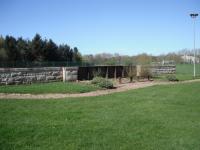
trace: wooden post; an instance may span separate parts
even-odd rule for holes
[[[122,67],[122,73],[121,77],[124,78],[124,67]]]
[[[108,79],[108,67],[107,65],[106,75],[106,79]]]
[[[98,75],[102,74],[100,68],[98,66],[97,70],[98,70],[97,74],[98,72]]]
[[[88,80],[90,79],[89,76],[90,78],[89,70],[89,66],[88,69]]]
[[[116,65],[115,67],[114,75],[115,81],[117,77]]]
[[[67,81],[66,80],[66,67],[62,67],[63,75],[63,82]]]

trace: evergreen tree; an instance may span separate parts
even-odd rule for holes
[[[59,59],[58,52],[58,48],[56,44],[50,39],[49,41],[45,41],[44,44],[45,42],[43,49],[43,57],[45,61],[58,61]]]
[[[77,47],[74,47],[73,52],[73,61],[76,62],[81,62],[82,58],[81,60],[81,54],[79,52]]]
[[[28,61],[29,61],[29,57],[27,57],[31,54],[29,54],[30,52],[29,48],[30,50],[30,48],[28,44],[28,41],[24,40],[21,36],[20,39],[19,37],[17,41],[17,45],[16,45],[18,50],[20,53],[21,57],[21,61],[25,62]]]
[[[1,35],[0,38],[0,62],[7,61],[8,57],[4,46],[5,46],[5,41],[3,37]]]
[[[43,61],[42,53],[43,45],[44,41],[42,40],[40,35],[38,34],[36,34],[31,43],[31,50],[32,56],[34,61]]]
[[[17,46],[17,42],[15,38],[11,36],[6,36],[5,41],[5,47],[9,62],[10,61],[15,61],[13,62],[18,61],[20,61],[21,60],[20,53],[18,50],[16,44]]]
[[[26,40],[21,37],[16,40],[14,37],[10,36],[6,36],[5,38],[1,36],[0,37],[0,62],[6,61],[11,62],[15,62],[17,61],[25,63],[31,61],[39,62],[46,61],[58,61],[77,62],[82,61],[82,58],[80,53],[79,52],[77,47],[71,48],[66,44],[58,45],[54,43],[52,39],[47,40],[47,39],[43,40],[39,34],[36,34],[32,40]]]

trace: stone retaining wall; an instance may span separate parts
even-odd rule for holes
[[[0,85],[4,85],[21,84],[30,84],[36,82],[49,82],[62,80],[62,67],[44,67],[40,68],[0,68]]]
[[[127,77],[126,68],[127,66],[93,66],[91,67],[51,67],[31,68],[0,68],[0,85],[24,84],[30,84],[36,82],[43,82],[62,81],[60,80],[66,81],[87,80],[92,80],[94,71],[100,70],[103,77],[114,78],[123,77]],[[174,74],[176,71],[176,66],[175,66],[169,65],[171,66],[151,66],[152,73],[155,74]],[[139,70],[138,68],[137,71]]]

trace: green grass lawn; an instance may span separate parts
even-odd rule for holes
[[[200,91],[199,93],[200,82],[198,83],[193,83],[170,85],[161,85],[114,94],[103,96],[86,98],[70,98],[55,100],[0,100],[0,149],[35,149],[39,150],[70,149],[101,150],[105,149],[112,150],[122,149],[139,150],[153,150],[157,149],[164,150],[200,150]]]
[[[190,80],[194,79],[193,76],[193,66],[194,68],[193,64],[177,64],[176,67],[176,77],[180,80]],[[196,64],[196,78],[200,78],[200,64]]]
[[[29,93],[35,94],[48,93],[83,93],[93,91],[101,88],[99,88],[90,84],[76,83],[69,82],[65,83],[61,82],[54,82],[50,83],[36,83],[29,85],[16,85],[0,86],[0,93],[24,93],[22,94]]]
[[[176,64],[176,75],[175,73],[176,78],[180,80],[181,81],[189,80],[193,80],[194,79],[193,75],[193,64]],[[160,81],[167,81],[167,75],[158,75],[160,76],[155,76],[154,79]],[[196,64],[196,77],[195,79],[200,79],[200,64]]]

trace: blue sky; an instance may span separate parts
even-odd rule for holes
[[[185,48],[193,48],[193,24],[192,20],[189,16],[189,13],[194,12],[200,13],[200,0],[0,0],[0,34],[4,36],[8,34],[17,37],[23,36],[21,37],[32,39],[36,32],[45,38],[51,38],[58,44],[66,43],[73,47],[73,46],[77,46],[82,54],[93,54],[105,52],[108,53],[116,53],[132,55],[145,52],[147,53],[156,55],[179,50]],[[196,21],[196,47],[200,47],[200,15]]]

